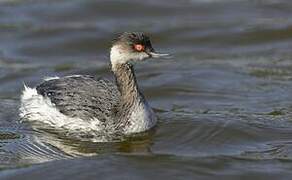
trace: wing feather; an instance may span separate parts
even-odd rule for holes
[[[112,116],[114,106],[118,103],[120,94],[118,90],[116,85],[112,82],[108,80],[104,79],[96,79],[91,76],[69,76],[57,79],[53,79],[45,81],[36,87],[38,93],[46,97],[50,98],[51,102],[56,105],[57,109],[62,113],[70,117],[77,117],[85,120],[96,119],[103,122]]]

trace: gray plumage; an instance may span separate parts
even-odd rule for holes
[[[75,118],[79,118],[90,121],[90,120],[97,119],[107,125],[112,126],[116,129],[120,129],[130,125],[129,117],[134,109],[134,108],[143,103],[146,103],[145,99],[138,87],[133,67],[131,64],[126,63],[117,66],[117,69],[113,72],[116,79],[116,83],[106,79],[100,78],[96,79],[94,76],[82,75],[68,76],[56,79],[45,81],[36,87],[37,92],[43,96],[49,98],[59,111],[67,116]]]
[[[70,117],[77,117],[86,120],[90,120],[95,118],[100,121],[105,122],[108,118],[112,116],[113,107],[118,104],[120,95],[116,85],[112,82],[108,80],[104,79],[96,79],[91,76],[70,76],[61,78],[49,80],[44,82],[36,87],[38,93],[46,97],[50,98],[51,102],[55,105],[60,112]]]

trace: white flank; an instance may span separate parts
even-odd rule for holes
[[[39,123],[50,126],[56,128],[72,130],[80,130],[85,132],[94,131],[99,131],[101,127],[100,121],[96,119],[92,120],[84,120],[77,118],[72,118],[65,115],[59,112],[59,111],[55,106],[50,100],[49,98],[46,98],[39,94],[35,88],[30,88],[24,85],[24,89],[25,88],[21,97],[20,117],[22,121],[26,121],[34,123]]]

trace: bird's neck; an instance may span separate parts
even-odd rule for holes
[[[117,85],[119,90],[121,94],[121,100],[123,103],[131,106],[135,102],[141,98],[142,96],[139,90],[133,67],[134,66],[128,63],[124,63],[122,64],[115,64],[112,68],[113,71],[115,76]]]

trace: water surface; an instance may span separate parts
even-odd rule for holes
[[[139,1],[45,0],[40,1],[34,0],[5,0],[0,2],[0,166],[0,179],[140,179],[219,179],[292,179],[292,52],[292,2],[283,0],[252,1],[228,0]],[[126,138],[123,142],[99,143],[65,136],[65,132],[33,130],[29,124],[19,123],[18,113],[19,99],[24,82],[30,86],[37,85],[45,76],[61,76],[73,74],[87,74],[101,76],[110,76],[108,54],[111,41],[115,35],[124,31],[145,31],[152,37],[154,47],[159,51],[172,53],[174,58],[166,61],[160,60],[136,64],[137,77],[142,90],[159,117],[159,125],[151,131]]]

